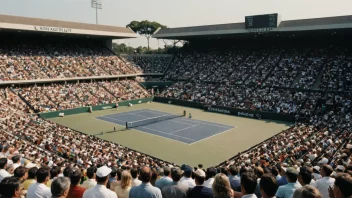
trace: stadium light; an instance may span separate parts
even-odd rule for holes
[[[98,24],[98,9],[102,9],[102,0],[91,0],[91,7],[96,9],[96,24]]]

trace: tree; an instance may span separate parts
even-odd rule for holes
[[[128,27],[138,34],[143,36],[147,38],[148,46],[148,52],[150,48],[149,45],[150,39],[154,32],[159,28],[164,28],[168,27],[157,22],[153,21],[143,20],[145,21],[133,21],[125,27]]]

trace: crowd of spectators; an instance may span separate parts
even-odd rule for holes
[[[149,97],[150,95],[140,84],[133,80],[124,80],[116,81],[114,80],[110,82],[103,82],[105,81],[86,83],[68,83],[64,84],[52,83],[49,85],[43,85],[24,87],[14,87],[13,91],[21,96],[24,100],[28,102],[36,112],[43,112],[70,109],[79,107],[100,105],[101,104],[109,104],[124,100],[129,100]]]
[[[165,70],[169,64],[172,58],[172,56],[168,56],[148,55],[143,55],[145,56],[137,55],[125,55],[127,56],[122,56],[123,59],[133,65],[139,69],[139,71],[146,73],[164,73]]]
[[[32,43],[28,41],[20,41],[16,42],[4,43],[0,46],[0,81],[19,80],[41,79],[56,78],[80,77],[95,76],[119,75],[126,74],[134,74],[136,69],[132,65],[128,65],[122,60],[107,49],[99,45],[70,42],[64,43],[46,43],[44,42]]]

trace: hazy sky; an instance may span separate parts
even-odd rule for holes
[[[99,10],[99,24],[122,26],[126,26],[131,20],[147,20],[156,21],[169,27],[179,27],[201,25],[243,22],[246,15],[252,15],[272,13],[279,13],[283,20],[287,20],[307,18],[315,18],[331,16],[352,15],[352,0],[211,0],[126,0],[103,0],[103,10]],[[91,8],[90,0],[0,0],[0,14],[23,16],[89,23],[95,23],[95,10]],[[144,38],[120,40],[116,42],[122,42],[133,46],[146,45],[147,43],[144,37]],[[158,48],[158,43],[155,39],[150,45],[154,48]],[[160,48],[164,43],[160,41]]]

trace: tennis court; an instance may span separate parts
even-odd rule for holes
[[[154,110],[145,109],[138,110],[95,117],[97,119],[112,123],[119,125],[125,126],[127,121],[130,126],[139,131],[150,134],[159,136],[181,142],[187,144],[193,144],[197,142],[201,141],[207,138],[220,134],[230,130],[235,127],[231,126],[193,119],[184,117],[180,117],[183,113],[176,114],[172,114]],[[167,118],[166,120],[162,120],[163,118]]]

